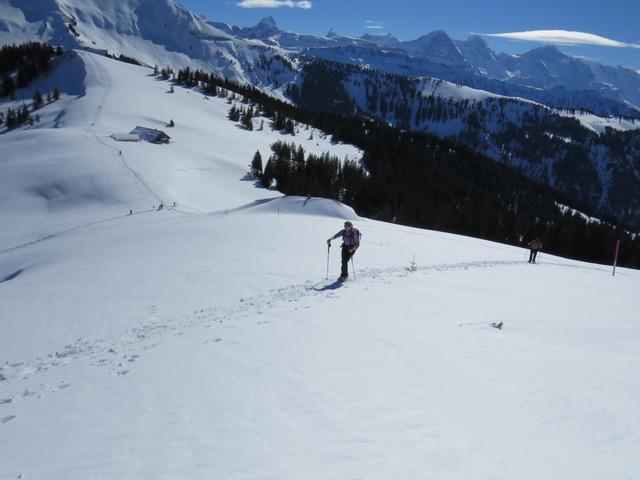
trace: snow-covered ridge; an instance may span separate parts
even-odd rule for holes
[[[581,125],[595,132],[600,133],[604,132],[608,128],[610,128],[621,131],[635,130],[640,129],[640,119],[618,118],[605,118],[586,112],[578,112],[561,110],[557,110],[557,114],[564,116],[575,118],[579,120]]]
[[[593,223],[597,224],[602,223],[602,220],[585,214],[584,213],[562,204],[556,203],[557,207],[564,213],[570,212],[574,215],[578,215],[588,223]]]
[[[477,102],[481,102],[488,99],[504,99],[516,102],[538,106],[552,113],[579,120],[580,124],[592,131],[602,133],[608,128],[621,131],[636,130],[640,129],[640,119],[636,119],[620,117],[603,117],[587,112],[550,108],[541,103],[524,98],[504,96],[454,83],[436,79],[429,78],[420,80],[421,84],[418,90],[425,96],[431,95],[443,98],[448,98],[459,102],[467,100]]]
[[[529,106],[539,107],[552,114],[556,114],[564,117],[575,118],[586,128],[597,133],[603,133],[607,127],[619,131],[640,130],[640,119],[608,117],[603,117],[587,112],[551,108],[542,103],[520,97],[515,97],[496,94],[489,91],[469,87],[465,85],[430,77],[416,77],[416,91],[423,97],[436,97],[451,100],[457,103],[465,102],[480,103],[490,99],[501,99],[515,104],[517,108],[525,108]],[[366,99],[361,97],[358,86],[351,86],[350,91],[353,96],[360,99],[360,105],[366,104]],[[356,78],[355,83],[359,82]]]

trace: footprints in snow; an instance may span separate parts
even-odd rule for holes
[[[169,335],[180,336],[187,330],[195,328],[213,328],[222,324],[226,321],[248,313],[261,315],[275,306],[285,304],[298,302],[305,297],[321,295],[327,297],[336,298],[340,292],[314,290],[312,281],[304,284],[288,286],[275,289],[266,294],[240,299],[238,304],[228,307],[212,307],[187,314],[166,319],[158,318],[158,309],[156,305],[149,306],[147,312],[154,318],[139,326],[131,329],[114,345],[101,340],[91,342],[80,338],[73,343],[43,358],[39,357],[30,361],[9,363],[0,368],[0,385],[22,379],[26,380],[33,375],[64,366],[80,359],[89,359],[89,366],[109,369],[109,375],[126,376],[131,372],[131,367],[140,357],[139,353],[153,348]],[[393,277],[404,277],[410,274],[402,267],[386,269],[374,269],[364,270],[358,273],[358,282],[365,290],[369,289],[371,282],[380,283],[390,283]],[[434,265],[418,268],[418,272],[427,273],[433,271],[441,272],[502,266],[517,265],[522,262],[496,261]],[[71,387],[71,383],[61,382],[57,387],[51,388],[41,385],[40,397],[44,392],[64,390]],[[203,341],[203,344],[217,345],[224,340],[220,337],[215,335]],[[268,320],[257,320],[257,326],[269,324]],[[0,400],[0,406],[11,403],[12,399]],[[21,397],[34,396],[36,392],[29,392],[29,396],[23,393]],[[293,308],[309,308],[309,306],[301,305]],[[233,324],[224,327],[233,328]]]

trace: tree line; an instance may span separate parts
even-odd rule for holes
[[[361,165],[353,160],[341,159],[327,152],[320,154],[306,153],[303,147],[294,143],[279,141],[271,145],[272,154],[263,168],[262,159],[260,152],[256,152],[250,164],[250,173],[259,180],[264,188],[270,188],[274,182],[276,187],[279,191],[288,195],[311,196],[330,198],[352,205],[357,202],[356,197],[367,177],[366,173]]]
[[[45,105],[45,99],[39,90],[35,90],[32,100],[31,109],[25,104],[16,108],[8,108],[6,114],[0,111],[0,128],[4,125],[10,130],[24,124],[32,125],[40,121],[39,113],[34,115],[36,116],[32,118],[31,114]],[[46,104],[59,100],[60,92],[56,87],[52,92],[48,92],[46,96]]]
[[[578,202],[589,205],[588,210],[601,217],[613,214],[636,229],[640,228],[640,165],[637,160],[640,149],[640,130],[621,131],[608,128],[598,133],[584,127],[578,119],[557,114],[540,105],[502,97],[463,100],[426,93],[439,87],[445,81],[414,79],[387,73],[366,71],[357,66],[317,60],[310,60],[303,64],[302,80],[299,85],[288,85],[287,94],[300,107],[352,116],[373,117],[406,130],[422,131],[437,130],[458,145],[464,145],[483,155],[520,170],[531,179],[553,185],[554,190],[563,192]],[[601,174],[602,158],[606,158],[606,175]]]

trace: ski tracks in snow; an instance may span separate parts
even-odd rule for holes
[[[7,362],[0,367],[0,426],[16,418],[10,411],[12,406],[23,400],[45,397],[49,394],[70,388],[72,384],[64,380],[54,380],[48,376],[48,372],[57,371],[77,362],[85,362],[85,365],[103,370],[110,375],[125,376],[135,367],[135,363],[144,353],[171,337],[181,335],[196,328],[208,329],[203,344],[216,344],[224,341],[222,328],[229,328],[225,323],[253,315],[259,318],[256,325],[267,323],[259,320],[261,315],[277,306],[296,304],[306,298],[321,296],[332,298],[342,295],[350,288],[355,287],[367,289],[374,285],[387,284],[409,275],[481,269],[522,265],[523,261],[476,261],[418,267],[415,271],[408,271],[406,267],[396,267],[384,269],[364,269],[357,272],[357,281],[349,280],[337,288],[322,288],[322,285],[332,285],[330,281],[304,283],[276,288],[267,293],[241,299],[233,305],[220,307],[212,306],[189,313],[148,320],[129,330],[116,341],[78,339],[56,351],[45,356],[23,361]]]

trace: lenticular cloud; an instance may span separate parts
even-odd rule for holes
[[[571,45],[593,45],[624,48],[640,48],[640,44],[621,42],[597,35],[583,32],[560,30],[537,30],[533,31],[485,34],[486,36],[508,38],[519,40],[533,41],[564,44]]]
[[[312,2],[304,0],[303,1],[281,0],[244,0],[237,4],[243,8],[278,8],[282,7],[295,8],[310,9],[312,6]]]

